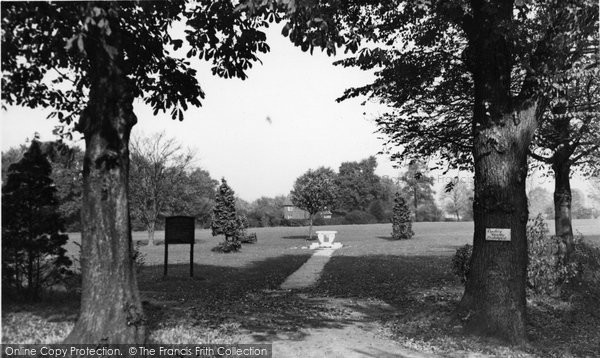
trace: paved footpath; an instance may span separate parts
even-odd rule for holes
[[[299,289],[308,287],[316,283],[325,265],[331,257],[335,249],[331,248],[326,248],[324,249],[317,249],[310,259],[304,263],[301,267],[288,277],[281,286],[281,289]]]

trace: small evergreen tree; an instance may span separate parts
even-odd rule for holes
[[[37,298],[41,289],[53,285],[69,273],[68,268],[73,262],[65,255],[66,251],[63,247],[69,236],[60,233],[64,230],[64,221],[59,212],[59,204],[56,198],[56,189],[50,175],[53,168],[41,151],[40,143],[35,139],[21,160],[9,166],[7,180],[2,190],[2,279],[4,287],[11,287],[19,293],[26,293],[29,298]]]
[[[242,246],[239,242],[240,233],[243,229],[242,221],[237,214],[235,206],[235,198],[234,191],[228,185],[225,179],[223,178],[217,192],[215,200],[216,202],[213,210],[211,226],[213,236],[221,235],[225,235],[225,242],[221,245],[217,247],[217,251],[225,251],[223,252],[237,251]]]
[[[401,193],[396,193],[394,201],[395,203],[393,209],[393,216],[392,220],[393,226],[392,238],[396,240],[402,240],[411,239],[414,234],[412,230],[411,214],[407,204],[404,198],[399,194]]]

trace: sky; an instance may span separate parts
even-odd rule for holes
[[[164,131],[195,151],[197,160],[195,164],[208,171],[216,180],[225,177],[238,196],[250,201],[263,196],[288,195],[296,178],[309,169],[324,166],[337,170],[343,161],[357,161],[378,153],[382,148],[383,141],[378,138],[373,120],[383,109],[375,104],[360,105],[365,99],[352,100],[336,103],[335,99],[347,88],[369,83],[374,78],[372,73],[332,65],[333,60],[343,58],[343,53],[334,59],[317,50],[312,56],[295,47],[280,34],[281,25],[266,29],[271,52],[259,56],[263,64],[255,63],[246,80],[219,78],[211,75],[209,63],[196,61],[199,81],[206,95],[200,108],[188,108],[183,122],[171,120],[169,113],[153,116],[152,109],[137,99],[133,106],[139,122],[133,129],[133,135],[149,135],[155,132]],[[10,107],[2,114],[2,150],[21,144],[38,132],[43,140],[53,140],[52,130],[59,120],[45,119],[50,110]],[[385,156],[378,156],[378,175],[397,176],[399,172]]]
[[[344,57],[343,51],[333,58],[317,50],[312,56],[295,47],[280,34],[282,26],[276,25],[266,30],[271,52],[258,55],[263,64],[255,63],[253,68],[247,72],[248,80],[222,79],[211,75],[209,63],[197,61],[193,62],[198,71],[197,76],[206,95],[200,108],[188,108],[183,122],[171,119],[168,113],[160,113],[155,117],[151,108],[138,99],[133,106],[139,122],[132,131],[133,136],[149,135],[162,130],[196,152],[195,165],[209,171],[214,179],[226,178],[229,184],[240,198],[251,201],[263,196],[288,195],[296,178],[308,170],[323,166],[337,170],[343,161],[359,161],[381,151],[384,142],[376,132],[374,119],[386,109],[372,102],[362,105],[364,98],[349,100],[339,103],[335,101],[346,88],[370,83],[374,78],[374,74],[357,69],[332,66],[333,61]],[[1,150],[22,144],[37,131],[43,140],[53,140],[52,130],[59,120],[45,119],[50,110],[9,107],[1,113]],[[377,155],[378,166],[376,174],[396,178],[403,170],[395,168],[386,155]],[[431,173],[436,179],[434,188],[439,194],[448,178],[456,174]],[[551,179],[539,178],[534,182],[551,189]],[[586,184],[576,178],[574,186]]]

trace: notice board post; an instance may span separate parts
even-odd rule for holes
[[[184,216],[173,216],[165,218],[165,240],[164,245],[165,249],[164,260],[164,276],[167,277],[168,259],[168,244],[190,244],[190,277],[193,277],[193,256],[195,237],[194,238],[195,228],[195,221],[194,217]]]

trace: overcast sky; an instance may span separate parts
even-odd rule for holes
[[[248,72],[248,80],[224,79],[212,76],[209,63],[194,62],[198,70],[198,78],[206,94],[202,108],[189,108],[183,122],[171,120],[168,114],[153,115],[151,109],[138,100],[133,105],[139,120],[132,135],[149,134],[163,130],[197,152],[197,166],[207,169],[216,180],[225,177],[238,196],[249,201],[262,196],[287,195],[297,177],[309,169],[324,166],[337,170],[343,161],[358,161],[381,151],[383,142],[375,132],[376,127],[373,121],[384,109],[373,103],[362,106],[363,99],[335,102],[346,88],[369,83],[373,78],[372,73],[332,65],[333,60],[345,57],[343,52],[333,59],[316,50],[313,56],[293,46],[288,39],[280,35],[281,25],[267,30],[268,42],[272,49],[269,53],[260,55],[263,64],[258,63]],[[43,140],[53,140],[52,130],[59,121],[46,119],[49,110],[10,107],[2,113],[2,150],[21,144],[35,132],[39,132]],[[379,155],[377,174],[396,177],[399,173],[385,155]],[[438,195],[444,184],[440,174],[434,173]],[[541,184],[551,189],[551,180],[540,178]]]
[[[312,56],[293,46],[288,39],[280,35],[280,25],[267,30],[271,53],[259,55],[264,64],[256,63],[248,73],[248,80],[223,79],[212,76],[208,62],[197,62],[198,78],[206,95],[202,108],[189,108],[183,122],[171,120],[168,114],[153,115],[151,109],[137,99],[134,108],[139,120],[132,134],[149,134],[163,130],[197,152],[197,165],[209,171],[214,178],[225,177],[239,196],[246,200],[252,200],[264,195],[269,196],[288,194],[296,178],[310,168],[329,166],[336,170],[342,162],[360,160],[381,151],[382,142],[374,132],[376,128],[372,120],[382,110],[374,104],[361,106],[363,99],[336,103],[335,99],[348,87],[370,83],[373,74],[354,69],[347,69],[332,65],[333,59],[318,51]],[[37,131],[45,141],[53,138],[51,132],[58,121],[45,119],[49,110],[34,110],[11,106],[2,115],[2,150],[23,143]],[[385,156],[378,156],[378,174],[394,176],[398,172]]]

